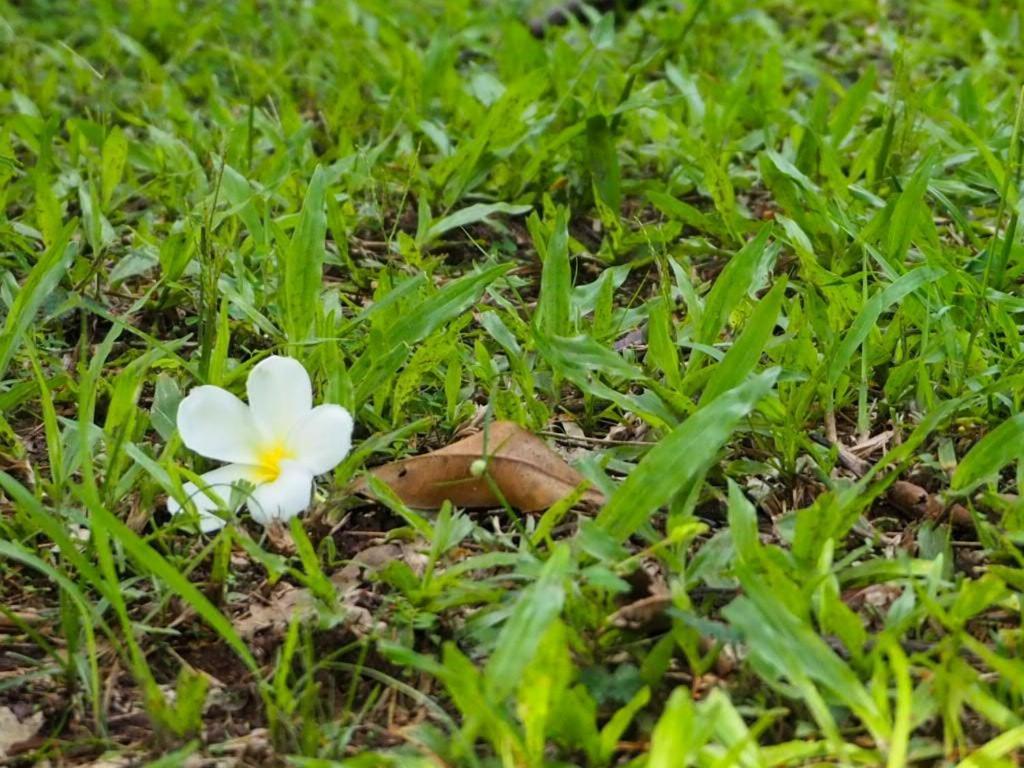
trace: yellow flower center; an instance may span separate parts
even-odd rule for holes
[[[293,453],[281,441],[261,447],[257,455],[257,482],[262,483],[274,482],[279,476],[281,472],[280,462],[294,457]]]

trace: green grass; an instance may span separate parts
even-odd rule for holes
[[[297,766],[628,766],[1015,765],[1024,753],[1024,504],[1016,496],[1024,476],[1024,248],[1020,241],[1024,3],[737,0],[651,3],[531,35],[527,24],[551,3],[384,0],[288,3],[0,2],[0,708],[44,715],[40,734],[13,759],[73,766],[106,756],[175,767],[194,757]],[[244,517],[212,538],[196,535],[193,519],[167,517],[164,499],[209,466],[183,448],[173,418],[182,395],[200,383],[242,391],[248,370],[269,353],[297,356],[311,373],[319,400],[343,404],[356,417],[355,451],[320,487],[315,506],[288,531],[270,535]],[[452,509],[414,513],[392,497],[377,505],[344,490],[362,468],[448,444],[469,421],[510,418],[558,444],[609,501],[596,514],[559,504],[539,517]],[[893,483],[908,480],[932,494],[928,504],[899,502]],[[293,588],[305,596],[253,630],[250,614],[286,601]],[[860,455],[865,473],[852,471],[848,448],[890,431]]]

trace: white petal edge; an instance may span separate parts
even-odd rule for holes
[[[182,486],[186,497],[192,501],[198,511],[200,530],[204,533],[213,532],[223,527],[225,521],[213,512],[222,506],[210,497],[211,493],[219,498],[223,504],[229,504],[233,486],[244,481],[253,482],[259,469],[246,465],[232,464],[207,472],[201,476],[202,487],[189,481]],[[172,496],[167,501],[167,509],[173,516],[183,511],[183,507]]]
[[[225,462],[244,464],[255,464],[260,437],[249,408],[240,399],[220,387],[204,385],[192,389],[179,406],[177,417],[177,426],[186,447],[202,456]]]
[[[288,437],[288,445],[295,460],[303,464],[314,476],[326,473],[339,464],[350,451],[353,426],[352,417],[346,409],[338,405],[324,404],[313,409],[293,427]]]
[[[300,362],[292,357],[271,356],[257,364],[250,373],[247,382],[248,401],[255,421],[266,440],[282,440],[286,438],[291,428],[312,409],[312,387],[309,375]]]
[[[313,476],[305,466],[295,461],[281,461],[281,473],[276,480],[256,487],[246,504],[253,519],[265,526],[275,520],[286,521],[306,510],[310,503],[312,495]]]

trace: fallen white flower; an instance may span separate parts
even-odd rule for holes
[[[213,513],[232,497],[232,489],[251,488],[244,499],[254,520],[266,525],[275,520],[287,520],[306,510],[311,500],[314,477],[332,470],[350,451],[353,422],[347,410],[338,405],[328,404],[312,407],[312,384],[304,367],[295,359],[273,355],[255,366],[247,379],[248,405],[221,387],[206,385],[193,388],[178,408],[177,425],[185,446],[204,457],[231,463],[202,475],[203,484],[185,483],[184,492],[199,511],[201,531],[208,532],[221,528],[225,520]],[[183,510],[179,502],[170,497],[167,508],[173,515]]]

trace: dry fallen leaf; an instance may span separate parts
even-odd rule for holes
[[[307,589],[301,589],[287,583],[281,583],[275,590],[269,601],[265,603],[253,602],[249,607],[248,613],[234,622],[236,628],[245,639],[251,640],[257,633],[268,629],[278,634],[285,630],[295,612],[300,612],[303,619],[311,615],[314,610],[312,598]]]
[[[394,560],[403,560],[418,576],[423,574],[428,558],[410,546],[397,543],[387,543],[369,547],[356,554],[348,565],[331,575],[330,579],[336,589],[339,602],[346,612],[346,625],[358,634],[369,631],[374,625],[373,618],[366,609],[355,604],[355,600],[367,577],[377,572]],[[303,621],[310,621],[317,615],[316,602],[308,589],[281,582],[275,587],[267,602],[251,602],[248,612],[236,618],[235,627],[245,639],[250,640],[258,634],[268,632],[273,635],[282,635],[295,614]]]
[[[19,720],[18,716],[9,707],[0,707],[0,758],[7,757],[11,752],[11,748],[35,736],[42,726],[44,717],[42,712],[37,712],[23,720]]]
[[[414,508],[437,509],[447,500],[462,508],[492,508],[502,506],[492,487],[489,478],[511,506],[525,512],[544,510],[567,496],[584,481],[583,476],[569,465],[542,440],[511,422],[499,421],[491,423],[488,429],[433,452],[395,462],[372,469],[371,473],[390,487],[404,503]],[[603,503],[604,496],[596,489],[587,489],[580,500],[593,504]],[[360,479],[352,487],[352,491],[372,496],[365,479]],[[474,463],[486,459],[486,475],[473,473]]]
[[[650,595],[623,606],[606,619],[610,625],[620,629],[657,629],[665,632],[671,625],[671,621],[666,612],[672,605],[672,596],[667,593]]]
[[[969,528],[973,526],[973,519],[966,507],[959,503],[953,503],[947,508],[939,496],[929,493],[919,485],[906,481],[895,481],[887,493],[888,502],[903,512],[916,518],[949,522],[955,526]]]

